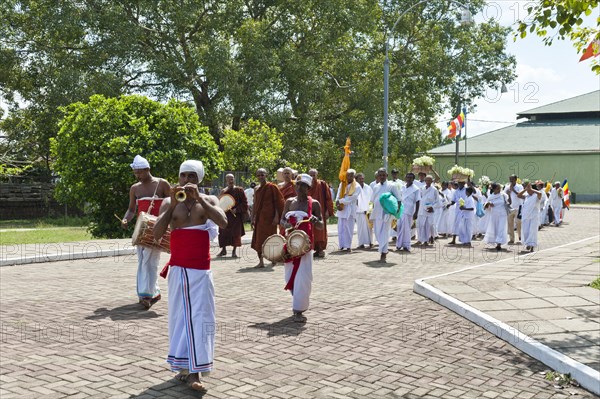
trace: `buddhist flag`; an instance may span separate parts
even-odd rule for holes
[[[344,147],[344,155],[341,166],[339,174],[339,180],[341,181],[342,185],[341,189],[340,198],[344,198],[347,186],[347,180],[346,173],[350,166],[350,157],[351,151],[350,149],[351,141],[349,137],[347,137],[346,143]]]
[[[569,191],[568,183],[567,179],[565,179],[562,185],[563,193],[563,199],[565,204],[567,208],[570,208],[570,204]]]
[[[580,62],[586,60],[586,59],[594,57],[600,54],[600,39],[596,40],[594,40],[589,44],[584,53],[581,57],[579,61]]]
[[[453,139],[458,135],[460,138],[460,133],[462,128],[464,127],[465,118],[464,109],[454,120],[449,123],[448,128],[448,136],[446,137]]]

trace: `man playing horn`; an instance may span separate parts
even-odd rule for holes
[[[227,217],[221,208],[217,197],[199,193],[198,186],[204,176],[203,162],[189,159],[181,164],[179,172],[179,186],[172,189],[170,198],[165,199],[160,209],[160,214],[153,231],[155,239],[160,239],[170,225],[171,229],[171,258],[161,273],[162,278],[168,276],[169,297],[168,304],[169,348],[167,361],[173,371],[178,372],[177,378],[187,383],[191,389],[201,391],[206,390],[200,379],[200,374],[207,375],[213,367],[216,322],[213,277],[210,268],[210,241],[217,237],[218,229],[227,227]],[[176,193],[185,190],[186,196],[185,200],[180,202],[176,200]]]
[[[136,214],[136,206],[138,215],[142,212],[146,212],[158,217],[160,207],[164,198],[170,196],[170,185],[165,179],[153,177],[150,172],[150,163],[140,155],[136,155],[133,161],[130,165],[138,182],[131,186],[129,194],[129,207],[121,222],[122,228],[127,229],[130,222]],[[137,289],[138,301],[147,309],[161,299],[160,289],[157,282],[160,253],[160,249],[145,247],[138,245],[136,249],[138,258],[137,281]]]
[[[316,229],[323,229],[323,223],[321,216],[321,208],[319,202],[313,199],[307,194],[309,189],[312,184],[312,177],[307,174],[299,174],[296,186],[297,196],[288,199],[285,204],[280,224],[285,229],[292,227],[302,230],[307,234],[311,243],[311,250],[304,255],[291,258],[285,264],[285,276],[286,284],[285,289],[292,293],[292,297],[293,321],[301,323],[306,322],[306,317],[302,314],[309,308],[309,302],[312,285],[313,241],[313,227]]]

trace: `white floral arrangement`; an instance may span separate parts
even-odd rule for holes
[[[413,165],[424,166],[433,166],[435,163],[435,159],[431,157],[427,156],[422,156],[418,158],[415,158],[413,161]]]
[[[461,167],[457,165],[456,165],[447,171],[449,175],[460,174],[468,176],[471,178],[474,176],[474,172],[472,169],[466,168]]]
[[[488,176],[483,175],[478,181],[478,183],[480,186],[484,186],[489,185],[492,183],[491,180]]]

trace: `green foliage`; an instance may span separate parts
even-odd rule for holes
[[[594,40],[600,40],[600,17],[596,17],[596,28],[582,27],[584,16],[589,16],[598,8],[599,0],[538,0],[528,7],[528,15],[526,19],[517,21],[517,25],[514,37],[526,38],[527,34],[535,32],[538,36],[543,37],[543,42],[547,45],[551,45],[556,37],[560,40],[569,39],[576,48],[578,53],[583,53],[590,43]],[[594,59],[591,65],[592,69],[596,74],[600,74],[600,65],[598,59]],[[554,34],[548,36],[549,30]]]
[[[384,43],[390,42],[390,162],[404,162],[437,144],[435,121],[442,112],[468,105],[501,81],[509,84],[514,78],[515,60],[505,52],[506,29],[493,22],[470,26],[457,25],[461,10],[451,1],[424,2],[404,13],[410,6],[405,1],[377,2],[360,0],[280,1],[253,0],[162,2],[125,0],[117,2],[101,0],[29,1],[7,0],[0,7],[0,51],[0,89],[6,98],[22,97],[37,109],[26,118],[34,122],[35,130],[19,130],[33,137],[30,142],[42,143],[41,154],[50,137],[56,136],[56,108],[77,101],[85,101],[93,92],[115,97],[123,92],[142,93],[161,100],[174,97],[193,103],[202,124],[207,126],[214,141],[220,145],[227,129],[239,130],[252,118],[283,134],[283,149],[278,166],[289,164],[300,170],[315,166],[326,179],[336,178],[346,137],[351,137],[355,153],[351,163],[358,169],[381,158]],[[485,0],[470,0],[469,7],[474,14],[484,9]],[[396,31],[388,32],[401,15]],[[43,154],[48,165],[52,160],[48,154]]]
[[[590,283],[590,287],[600,290],[600,276]]]
[[[232,129],[226,129],[221,140],[223,148],[223,160],[227,168],[233,171],[244,171],[253,173],[259,168],[265,168],[272,173],[280,157],[283,146],[282,141],[283,134],[256,120],[250,119],[247,124],[237,131]]]
[[[213,179],[222,168],[222,160],[216,146],[206,128],[201,126],[194,110],[185,104],[173,100],[164,105],[141,96],[122,96],[118,98],[107,98],[98,95],[90,98],[88,104],[76,103],[62,109],[65,115],[60,124],[60,130],[56,138],[52,140],[52,153],[55,158],[54,170],[61,178],[55,190],[59,200],[81,206],[86,205],[93,222],[91,232],[96,237],[116,237],[125,235],[114,218],[114,213],[123,214],[128,204],[129,187],[134,181],[130,165],[135,155],[141,154],[150,162],[152,174],[176,182],[179,166],[185,159],[199,159],[204,163],[206,172],[205,180]]]

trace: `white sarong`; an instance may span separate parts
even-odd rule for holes
[[[138,264],[137,275],[137,294],[140,299],[149,298],[154,298],[160,295],[160,291],[157,280],[158,274],[158,267],[161,253],[158,249],[154,249],[140,246],[138,244],[137,249]]]
[[[169,298],[168,302],[169,336],[169,354],[167,360],[173,371],[187,369],[191,373],[200,372],[204,374],[211,371],[213,366],[216,324],[213,277],[211,270],[201,270],[179,267],[171,265],[168,277]]]
[[[313,252],[312,250],[301,257],[300,264],[294,280],[293,290],[291,291],[292,295],[292,308],[293,312],[303,312],[308,310],[310,297],[312,286],[312,274]],[[293,268],[293,262],[291,261],[284,264],[284,276],[286,284],[287,284],[292,274]]]

